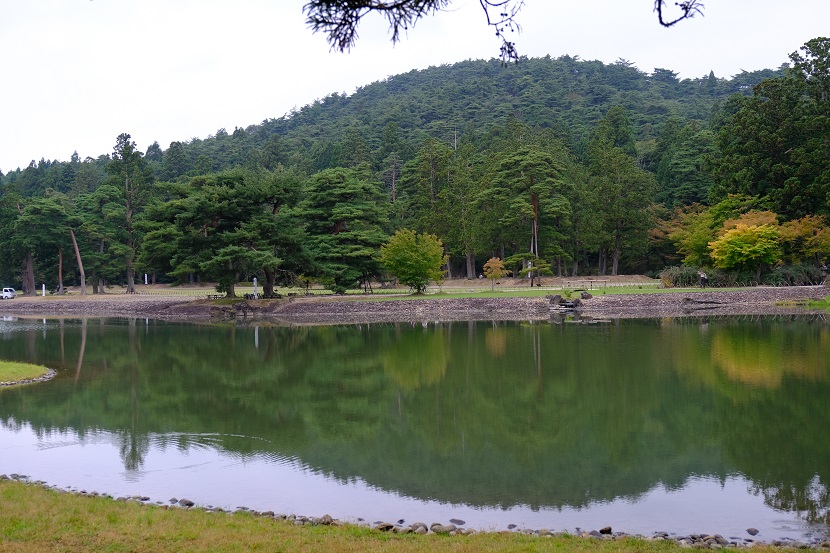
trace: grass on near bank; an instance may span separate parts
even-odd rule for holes
[[[3,479],[0,483],[0,550],[7,552],[151,551],[156,552],[208,551],[215,552],[245,552],[249,551],[290,552],[324,551],[328,553],[373,551],[427,553],[442,551],[457,553],[490,552],[638,552],[653,553],[681,551],[680,547],[669,541],[654,542],[637,539],[606,541],[567,536],[551,538],[512,533],[488,533],[469,536],[403,535],[376,532],[363,527],[298,526],[248,513],[210,513],[202,510],[166,509],[129,502],[118,502],[111,499],[61,493],[32,484]],[[766,551],[767,547],[756,547],[753,551]]]
[[[0,360],[0,382],[14,382],[36,378],[46,375],[49,371],[46,367],[24,363],[4,361]]]

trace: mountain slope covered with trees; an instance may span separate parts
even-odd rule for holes
[[[365,86],[350,94],[334,93],[283,116],[205,138],[149,146],[142,154],[126,133],[118,137],[113,153],[80,160],[76,154],[67,162],[43,160],[0,177],[0,224],[10,245],[2,252],[1,277],[32,294],[35,281],[60,289],[62,279],[78,284],[81,261],[95,292],[112,283],[132,284],[135,271],[165,281],[205,280],[232,294],[234,281],[258,276],[270,289],[283,282],[315,280],[340,291],[386,277],[379,255],[381,245],[400,228],[433,234],[444,244],[447,276],[477,276],[489,258],[502,258],[507,269],[532,278],[546,274],[615,274],[625,272],[656,272],[681,263],[714,271],[722,280],[757,280],[783,265],[813,265],[805,274],[812,279],[830,253],[825,217],[828,213],[828,39],[815,39],[791,56],[791,67],[740,74],[728,79],[713,75],[681,80],[668,68],[645,73],[623,59],[611,64],[569,57],[530,59],[505,67],[497,60],[473,60],[401,74]]]

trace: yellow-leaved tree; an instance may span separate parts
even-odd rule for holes
[[[774,213],[767,211],[753,211],[742,215],[738,219],[726,221],[721,234],[716,240],[709,243],[709,248],[716,267],[723,269],[754,270],[756,275],[756,281],[760,280],[761,271],[764,265],[771,266],[780,259],[780,230]]]
[[[491,283],[491,290],[494,289],[496,280],[506,275],[507,272],[501,259],[497,257],[493,257],[486,262],[483,269],[485,277],[489,279]]]

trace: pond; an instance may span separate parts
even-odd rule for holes
[[[140,319],[0,320],[1,358],[42,364],[59,370],[56,378],[44,384],[0,389],[0,474],[20,473],[56,486],[123,496],[147,495],[156,503],[185,497],[201,505],[371,521],[445,522],[457,517],[470,528],[597,529],[604,527],[647,535],[657,530],[680,534],[703,532],[748,539],[747,528],[759,528],[758,540],[827,536],[830,497],[830,329],[824,316],[625,320],[598,324],[473,322],[292,327],[191,325]]]

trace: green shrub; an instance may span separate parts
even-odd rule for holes
[[[700,268],[693,266],[688,266],[682,265],[680,266],[668,267],[659,272],[659,277],[666,288],[699,286],[700,276]],[[710,275],[710,286],[712,283],[712,279]]]
[[[780,266],[775,268],[771,271],[763,276],[762,281],[766,284],[777,286],[796,286],[815,285],[819,284],[824,280],[820,269],[813,265],[803,263],[794,265]]]

